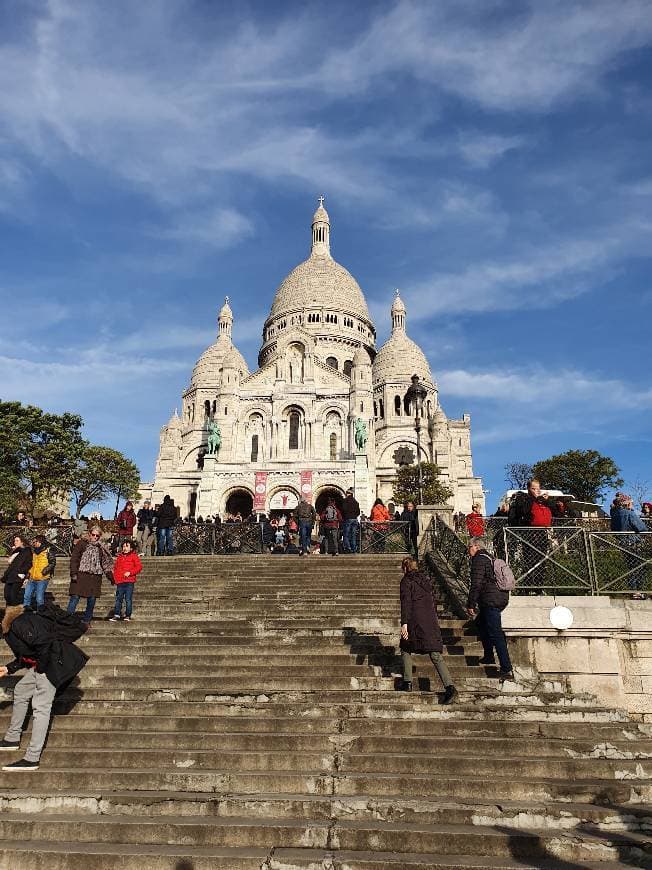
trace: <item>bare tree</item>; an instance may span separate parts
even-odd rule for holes
[[[505,479],[510,489],[526,489],[528,480],[532,477],[532,465],[525,463],[516,462],[514,463],[509,463],[505,465]]]

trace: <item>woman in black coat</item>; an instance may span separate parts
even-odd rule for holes
[[[9,565],[2,576],[2,581],[4,585],[4,596],[7,606],[15,606],[22,603],[23,596],[22,587],[32,565],[32,552],[25,538],[21,535],[15,535],[13,539],[13,547],[9,559]]]
[[[449,704],[458,694],[444,661],[443,652],[443,642],[436,612],[436,604],[429,578],[419,570],[418,562],[410,558],[405,558],[402,563],[403,576],[400,586],[401,614],[401,636],[400,645],[403,663],[403,681],[400,688],[404,691],[412,691],[412,654],[428,654],[444,685],[445,691],[442,703]]]

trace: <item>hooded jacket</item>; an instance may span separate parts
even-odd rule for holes
[[[72,643],[59,640],[56,636],[55,624],[37,613],[19,606],[7,609],[2,624],[2,630],[4,639],[16,657],[5,666],[11,675],[21,668],[34,667],[37,673],[45,674],[52,685],[57,689],[75,677],[88,661],[88,656]]]
[[[21,547],[12,551],[11,562],[2,575],[2,582],[8,584],[16,583],[21,584],[27,578],[32,565],[32,550],[28,547]]]
[[[471,561],[471,580],[467,606],[471,610],[475,610],[478,606],[493,607],[503,610],[509,602],[509,592],[497,588],[493,565],[493,558],[486,550],[482,549],[475,554]]]
[[[114,565],[113,575],[115,584],[132,583],[137,580],[137,576],[142,570],[143,566],[138,554],[133,551],[127,554],[121,553],[117,555]],[[129,576],[125,577],[125,571],[129,571]]]
[[[165,496],[162,504],[157,513],[157,527],[160,529],[173,527],[175,525],[177,518],[176,508],[170,496]]]
[[[404,574],[400,586],[401,616],[401,625],[408,624],[408,641],[401,638],[400,645],[401,649],[407,652],[414,653],[443,652],[443,641],[436,611],[436,603],[430,579],[423,572],[415,571]]]

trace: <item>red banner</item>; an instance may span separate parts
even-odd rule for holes
[[[264,512],[266,505],[267,484],[268,472],[255,472],[255,492],[253,506],[254,512]]]
[[[300,488],[301,496],[308,501],[312,501],[312,471],[310,470],[300,472]]]

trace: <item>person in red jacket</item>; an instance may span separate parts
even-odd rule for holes
[[[121,551],[116,558],[113,573],[116,589],[116,594],[114,614],[110,621],[122,621],[131,622],[134,586],[138,575],[142,570],[142,563],[134,547],[133,541],[127,540],[122,543]],[[123,600],[125,604],[125,615],[123,620],[121,615]]]
[[[483,518],[480,512],[480,505],[476,504],[472,504],[472,512],[466,516],[466,527],[470,538],[479,537],[483,537],[485,533],[485,526]]]
[[[137,515],[134,510],[132,501],[127,501],[123,509],[118,514],[116,518],[116,548],[118,552],[124,540],[133,538],[134,529],[137,524]]]

